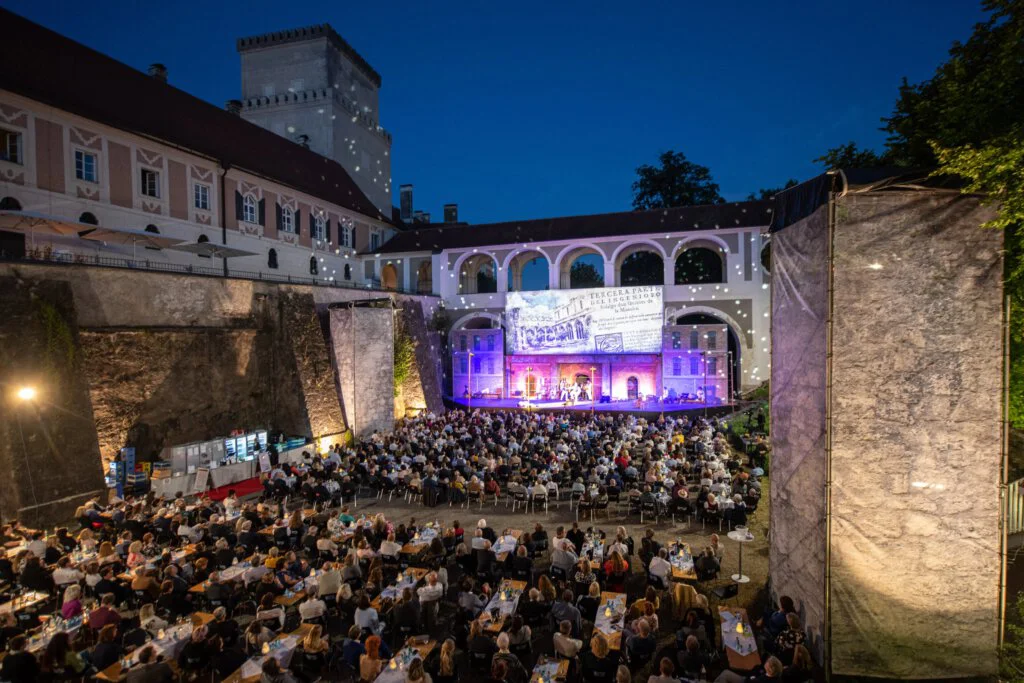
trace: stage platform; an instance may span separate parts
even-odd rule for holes
[[[693,415],[706,413],[709,417],[726,415],[734,412],[734,406],[727,404],[707,404],[695,402],[664,404],[654,401],[643,402],[639,407],[635,401],[616,401],[604,403],[597,402],[593,407],[589,401],[566,405],[562,402],[545,400],[530,401],[528,407],[521,398],[476,398],[472,399],[445,397],[443,401],[451,407],[462,408],[470,407],[474,410],[496,411],[501,410],[529,410],[533,412],[559,412],[563,411],[584,412],[596,411],[606,413],[631,413],[648,417],[664,414],[688,414]]]

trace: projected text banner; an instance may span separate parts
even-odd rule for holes
[[[619,353],[656,353],[662,350],[662,288],[658,286],[619,288],[598,288],[582,290],[560,290],[537,292],[509,292],[506,296],[506,327],[507,353],[512,354]]]

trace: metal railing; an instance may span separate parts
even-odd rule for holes
[[[1024,484],[1024,477],[1008,484],[1005,504],[1006,508],[1005,514],[1007,534],[1012,534],[1024,532],[1024,498],[1022,498],[1022,484]]]
[[[361,283],[336,279],[328,280],[321,277],[302,277],[285,274],[268,273],[228,268],[226,276],[223,268],[188,264],[178,264],[139,258],[132,259],[97,255],[74,254],[62,252],[56,252],[39,256],[27,254],[23,256],[13,256],[0,251],[0,262],[77,266],[104,267],[190,275],[197,276],[242,279],[284,284],[291,284],[368,291],[390,292],[428,296],[437,296],[432,293],[403,288],[383,288],[378,280]]]

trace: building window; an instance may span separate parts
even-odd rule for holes
[[[326,230],[326,220],[324,214],[320,211],[314,218],[312,239],[317,240],[325,240]]]
[[[76,179],[94,183],[98,182],[97,173],[97,155],[79,150],[75,150],[75,173]]]
[[[257,214],[258,209],[256,199],[251,195],[244,195],[242,205],[243,210],[242,215],[242,221],[250,223],[257,223],[258,219]]]
[[[487,374],[492,375],[494,374],[494,358],[488,358],[486,363],[487,369]]]
[[[0,200],[0,210],[11,211],[18,211],[22,210],[22,206],[18,200],[12,197],[5,197]]]
[[[275,88],[274,84],[264,84],[262,89],[264,97],[272,97],[275,93]]]
[[[495,349],[495,336],[490,334],[487,338],[487,350],[493,352]]]
[[[292,208],[288,207],[283,207],[281,211],[281,231],[288,233],[295,233],[294,216],[294,212]]]
[[[210,186],[203,184],[197,182],[194,186],[194,208],[202,210],[210,211]]]
[[[146,225],[145,232],[159,234],[160,232],[157,226],[152,224]]]
[[[342,246],[351,248],[353,243],[352,240],[352,229],[347,223],[343,223],[342,227],[341,242]]]
[[[268,268],[273,269],[278,269],[278,259],[276,249],[271,248],[268,252]]]
[[[682,373],[682,361],[680,357],[674,357],[672,360],[672,376],[680,376]]]
[[[95,215],[89,212],[85,212],[80,215],[78,222],[84,224],[98,226],[99,224],[97,219]]]
[[[0,129],[0,160],[16,164],[23,164],[22,143],[22,134],[14,131]]]
[[[209,243],[209,238],[205,235],[202,234],[198,237],[197,242],[198,244]],[[201,253],[197,255],[201,258],[211,259],[213,257],[208,254],[203,254]]]
[[[689,345],[689,349],[695,349],[699,348],[699,334],[697,330],[693,330],[690,332]]]
[[[478,357],[473,357],[473,372],[480,374],[481,370],[481,359]]]
[[[316,257],[311,257],[309,264],[309,270],[311,275],[318,275],[318,263]]]
[[[460,370],[461,374],[466,374],[468,370],[468,361],[466,356],[462,356],[460,359]]]
[[[717,357],[711,357],[707,359],[707,375],[712,376],[717,375]]]
[[[715,350],[717,347],[717,333],[713,331],[709,331],[707,334],[707,350]]]
[[[380,235],[378,231],[372,231],[370,234],[370,250],[374,251],[380,248]]]
[[[464,352],[467,351],[467,339],[466,335],[460,335],[459,337],[460,351]]]
[[[672,332],[671,337],[672,349],[677,350],[681,348],[681,332]]]
[[[696,376],[701,374],[700,369],[700,361],[699,357],[695,356],[691,356],[689,360],[690,360],[690,370],[689,374],[692,376]]]
[[[474,351],[481,351],[481,337],[478,335],[473,335],[473,347]]]
[[[150,169],[141,168],[140,185],[140,190],[141,194],[149,197],[160,198],[160,177],[158,172]]]
[[[351,280],[351,267],[349,264],[345,264],[344,269],[344,279],[347,280]]]

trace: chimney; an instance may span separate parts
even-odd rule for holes
[[[236,115],[240,115],[242,107],[242,102],[236,99],[226,100],[225,106],[225,110],[230,113]]]
[[[400,217],[402,221],[408,222],[413,219],[413,184],[404,184],[400,186]]]
[[[448,224],[450,223],[458,223],[458,206],[457,203],[445,204],[443,210],[444,223]]]
[[[307,149],[309,149],[309,136],[305,134],[301,134],[297,136],[296,141],[298,144]]]
[[[167,83],[167,68],[165,65],[158,63],[153,63],[148,68],[148,75],[164,83]]]

